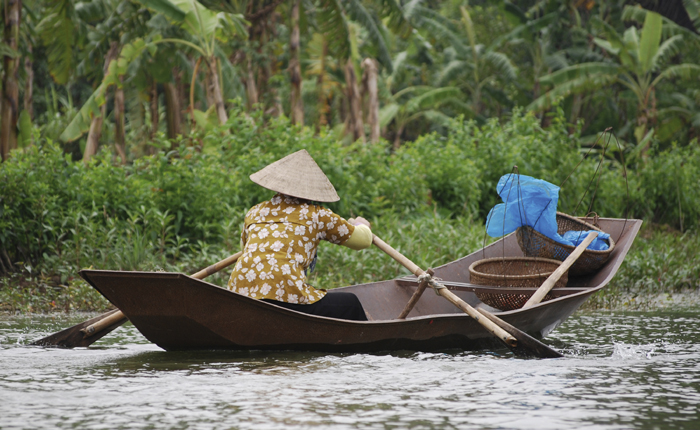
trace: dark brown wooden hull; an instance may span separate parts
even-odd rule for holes
[[[167,350],[198,349],[271,350],[295,350],[341,352],[369,352],[395,350],[412,350],[431,351],[457,348],[467,350],[501,346],[480,325],[442,298],[427,291],[405,321],[395,319],[418,285],[408,278],[345,287],[340,290],[356,293],[372,320],[365,322],[348,321],[307,315],[243,296],[182,274],[155,272],[126,272],[83,270],[81,275],[125,314],[147,339]],[[537,337],[544,337],[572,314],[590,295],[604,287],[618,269],[641,225],[639,220],[600,219],[599,223],[603,230],[612,234],[617,243],[609,262],[597,273],[589,277],[571,279],[566,292],[561,292],[558,297],[528,309],[494,313],[507,322]],[[473,306],[484,306],[473,292],[458,283],[469,283],[468,268],[472,261],[504,255],[522,255],[513,234],[468,256],[435,269],[436,275],[445,280],[458,296]]]

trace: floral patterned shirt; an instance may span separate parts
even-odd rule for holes
[[[243,254],[236,263],[227,286],[230,290],[256,299],[271,299],[288,303],[311,304],[325,297],[325,292],[314,288],[306,283],[306,276],[304,270],[313,262],[320,239],[336,244],[342,244],[350,238],[356,227],[324,207],[302,202],[298,199],[277,193],[271,200],[263,202],[250,209],[245,218],[245,223],[241,236],[243,246]]]

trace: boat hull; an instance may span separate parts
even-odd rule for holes
[[[452,349],[470,350],[504,347],[478,323],[436,294],[427,291],[406,320],[395,319],[418,285],[407,278],[390,280],[341,288],[358,296],[370,317],[370,321],[358,322],[308,315],[244,296],[183,274],[160,272],[134,272],[83,270],[80,275],[123,312],[148,340],[167,350],[225,349],[234,350],[286,350],[344,352],[372,352],[396,350],[434,351]],[[570,293],[527,309],[495,313],[499,318],[536,337],[544,337],[560,324],[594,293],[604,287],[622,262],[642,221],[629,220],[620,230],[620,239],[610,262],[594,276],[570,281],[573,288]],[[467,265],[487,254],[496,252],[499,242],[462,259],[434,269],[446,281],[469,282]],[[455,287],[454,293],[473,306],[484,306],[473,292]],[[502,239],[510,252],[517,252],[510,247],[516,238],[510,236]],[[609,229],[615,230],[617,223],[611,222]]]

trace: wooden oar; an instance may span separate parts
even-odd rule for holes
[[[540,303],[563,275],[577,260],[598,235],[596,231],[591,231],[587,236],[546,280],[521,308],[525,309]]]
[[[120,310],[116,309],[103,314],[33,342],[29,345],[42,346],[53,346],[66,348],[83,347],[87,347],[127,321],[128,319]],[[234,263],[243,253],[239,252],[192,275],[193,278],[202,279],[223,269]]]
[[[476,310],[435,280],[431,278],[430,283],[435,286],[435,291],[466,313],[507,346],[515,353],[519,355],[535,356],[541,358],[558,358],[564,356],[520,330],[482,309]],[[415,275],[420,277],[426,273],[411,261],[375,235],[373,235],[373,244],[379,248],[405,267]]]

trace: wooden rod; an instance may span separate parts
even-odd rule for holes
[[[396,319],[405,319],[407,316],[415,306],[418,301],[429,284],[430,278],[423,278],[419,284],[418,287],[400,314]],[[427,272],[431,277],[435,274],[432,269],[428,269]]]
[[[192,275],[193,278],[199,279],[203,279],[210,275],[215,273],[229,266],[234,263],[240,258],[243,253],[244,252],[240,251],[239,252],[231,256]]]
[[[373,235],[373,244],[379,248],[414,274],[415,276],[419,276],[425,273],[424,271],[407,258],[393,248],[375,235]]]
[[[436,283],[438,287],[443,287],[436,289],[437,293],[445,298],[466,313],[485,328],[489,332],[508,345],[512,347],[517,347],[517,342],[516,338],[490,320],[480,314],[472,307],[435,280],[430,280]],[[423,275],[425,272],[407,258],[380,239],[375,234],[373,237],[373,243],[379,248],[416,275],[417,276]]]
[[[126,317],[122,311],[118,311],[113,314],[88,326],[81,330],[85,337],[89,337],[101,331],[122,319]],[[227,267],[236,262],[238,258],[242,255],[242,251],[239,252],[192,275],[193,278],[202,279]]]
[[[84,337],[88,337],[92,335],[105,329],[113,324],[118,322],[127,317],[121,311],[117,311],[109,316],[98,321],[81,330],[84,334]]]
[[[591,231],[588,235],[561,264],[544,282],[522,307],[524,309],[531,307],[541,302],[544,298],[559,280],[567,270],[571,267],[598,235],[596,231]]]

